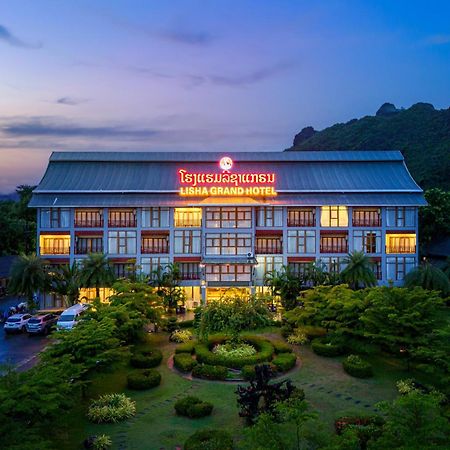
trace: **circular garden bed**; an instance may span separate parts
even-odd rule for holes
[[[194,377],[212,380],[223,380],[236,381],[244,379],[251,380],[255,375],[255,366],[259,364],[266,364],[270,365],[273,375],[279,375],[293,368],[296,364],[296,356],[290,346],[282,342],[274,341],[258,336],[242,336],[237,343],[225,335],[213,335],[208,338],[207,342],[199,343],[195,345],[181,345],[176,348],[173,363],[174,367],[185,374],[190,374]]]

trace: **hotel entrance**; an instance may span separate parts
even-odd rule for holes
[[[236,287],[208,287],[206,290],[206,299],[207,303],[219,300],[225,297],[247,297],[252,293],[249,287],[238,288]]]

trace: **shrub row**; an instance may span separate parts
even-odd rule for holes
[[[274,348],[275,353],[277,354],[286,353],[290,353],[293,351],[291,346],[286,343],[282,341],[271,341],[272,344]]]
[[[223,430],[217,429],[204,429],[196,432],[187,439],[184,446],[184,450],[233,450],[234,444],[231,434]]]
[[[342,355],[345,351],[344,347],[340,344],[331,342],[325,338],[318,338],[314,339],[311,346],[313,351],[318,355],[322,356],[331,357]]]
[[[227,340],[226,336],[221,335],[220,337],[216,336],[209,337],[208,344],[200,343],[195,346],[195,354],[196,352],[198,362],[213,365],[219,365],[239,369],[246,365],[252,365],[265,362],[270,361],[274,352],[274,347],[270,342],[262,338],[255,336],[247,336],[243,337],[244,341],[256,347],[257,353],[253,355],[245,357],[227,357],[215,354],[211,350],[214,346]]]
[[[193,342],[186,342],[188,343],[183,343],[179,345],[175,348],[175,352],[176,354],[181,353],[187,353],[191,354],[194,353],[195,343]]]
[[[207,416],[211,414],[213,409],[213,404],[203,401],[196,397],[192,396],[188,396],[177,401],[174,406],[175,410],[178,415],[185,416],[191,418],[198,418]]]
[[[174,366],[179,370],[183,372],[190,372],[197,365],[197,361],[193,359],[190,353],[176,353],[173,358]]]
[[[359,378],[368,378],[373,376],[373,370],[371,364],[363,359],[356,355],[350,355],[344,359],[343,363],[343,367],[346,372],[350,375]]]
[[[227,368],[223,366],[217,365],[202,364],[198,364],[194,366],[192,372],[192,376],[199,378],[202,378],[212,380],[224,380],[227,378],[228,372]]]
[[[127,378],[127,384],[129,389],[138,390],[142,390],[149,389],[155,387],[159,385],[161,381],[161,374],[157,370],[153,369],[146,369],[141,371],[137,371],[128,375]]]
[[[278,355],[272,360],[272,364],[276,367],[278,371],[283,372],[285,372],[289,370],[295,366],[296,362],[296,355],[293,353],[283,353]]]
[[[161,362],[163,357],[162,352],[158,349],[153,349],[151,350],[146,350],[137,352],[131,356],[130,361],[131,366],[138,368],[150,368],[157,367]]]
[[[178,322],[178,324],[179,328],[183,329],[184,328],[192,328],[194,325],[194,321],[192,318],[191,320],[187,320]]]

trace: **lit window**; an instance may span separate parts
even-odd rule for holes
[[[70,254],[70,235],[40,235],[39,244],[40,242],[40,255],[51,255]]]
[[[386,253],[391,254],[414,253],[416,252],[416,234],[391,234],[387,233],[386,236]]]
[[[175,227],[201,227],[202,221],[202,208],[175,208],[174,215],[174,221]]]
[[[348,227],[348,212],[346,206],[321,206],[321,227]]]
[[[227,265],[206,265],[205,272],[205,276],[207,281],[218,282],[247,282],[251,281],[251,277],[252,267],[249,265],[240,265],[231,264]]]

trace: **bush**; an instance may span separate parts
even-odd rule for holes
[[[344,354],[344,348],[341,344],[333,343],[327,339],[317,338],[312,341],[312,349],[316,354],[321,356],[332,357]]]
[[[296,362],[296,355],[293,353],[282,353],[277,356],[273,359],[272,364],[276,367],[278,371],[283,372],[285,372],[289,370],[295,366]]]
[[[308,339],[313,339],[326,336],[327,332],[325,328],[317,326],[303,325],[298,328],[298,329],[305,333]]]
[[[162,352],[158,349],[151,349],[153,350],[148,350],[136,353],[131,356],[130,361],[131,366],[138,368],[150,368],[157,367],[161,362],[163,357]]]
[[[195,343],[193,342],[186,342],[188,343],[183,343],[179,345],[175,348],[175,352],[176,354],[181,353],[187,353],[191,354],[194,353]]]
[[[344,369],[349,375],[360,378],[367,378],[373,376],[373,370],[371,364],[360,357],[356,355],[350,355],[344,359],[343,364]]]
[[[139,371],[132,373],[127,376],[127,384],[129,389],[138,390],[142,390],[149,389],[155,387],[159,385],[161,381],[161,374],[157,370],[153,369],[147,369],[145,370]]]
[[[192,374],[194,377],[207,379],[212,380],[225,380],[228,375],[228,371],[226,367],[218,365],[198,364],[193,367]]]
[[[198,418],[207,416],[211,414],[213,409],[213,405],[209,402],[205,402],[196,397],[189,396],[184,398],[177,401],[174,406],[175,410],[178,415],[185,416],[191,418]]]
[[[175,330],[175,331],[171,333],[169,340],[172,342],[181,343],[185,343],[189,342],[192,338],[192,332],[188,330],[184,329],[185,330]]]
[[[294,329],[292,325],[287,323],[280,327],[281,335],[285,338],[287,338],[292,333]]]
[[[213,353],[211,350],[217,344],[223,343],[228,339],[227,336],[221,335],[210,336],[207,343],[200,343],[195,346],[195,352],[197,356],[197,362],[213,365],[219,365],[239,369],[246,365],[252,365],[265,362],[270,361],[274,352],[274,347],[270,342],[257,336],[246,336],[242,338],[243,341],[250,344],[256,348],[257,352],[256,354],[244,357],[227,357]]]
[[[187,439],[184,446],[184,450],[233,450],[234,444],[231,434],[221,429],[204,429],[196,432]]]
[[[342,417],[335,420],[335,430],[338,435],[342,435],[348,429],[356,431],[356,434],[358,438],[360,448],[364,449],[367,448],[367,443],[371,440],[376,440],[381,433],[381,428],[384,422],[383,418],[380,416],[364,416],[362,417]]]
[[[177,321],[177,317],[169,317],[166,321],[165,326],[165,330],[170,333],[172,333],[179,328]]]
[[[296,329],[292,334],[287,337],[287,341],[289,344],[296,345],[303,345],[307,343],[308,342],[308,338],[305,332],[300,329]]]
[[[211,350],[217,355],[226,358],[245,358],[253,355],[257,353],[257,351],[254,346],[244,343],[236,344],[236,345],[229,343],[223,344],[218,344]]]
[[[282,341],[271,341],[272,344],[274,348],[274,350],[276,354],[285,353],[291,353],[293,350],[291,346]]]
[[[194,319],[190,319],[192,320],[187,320],[178,322],[178,325],[180,329],[186,328],[190,328],[194,327]]]
[[[97,450],[105,450],[111,447],[112,445],[112,441],[110,437],[108,435],[102,434],[103,435],[95,436],[91,436],[84,440],[83,444],[84,448],[88,449]]]
[[[87,416],[90,421],[96,423],[114,423],[128,419],[136,414],[136,409],[135,402],[133,401],[122,393],[116,393],[112,394],[107,394],[92,402],[88,410]]]
[[[255,370],[256,365],[246,365],[248,366],[244,366],[241,370],[241,374],[244,379],[250,381],[254,379],[256,375]],[[266,363],[261,365],[268,365],[270,368],[272,372],[273,375],[277,372],[277,368],[271,363]]]
[[[190,372],[196,366],[197,362],[196,360],[192,358],[191,354],[187,353],[179,353],[174,355],[173,359],[174,365],[177,369],[183,372]]]

